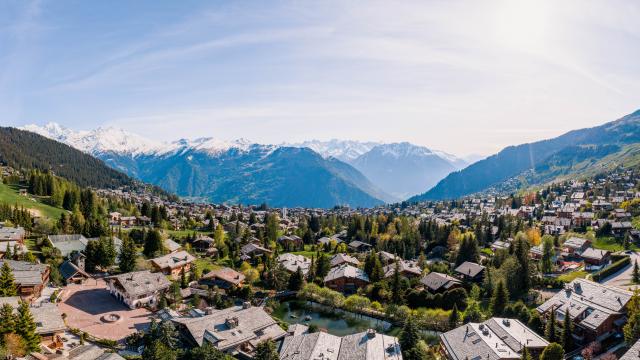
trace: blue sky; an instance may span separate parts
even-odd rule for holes
[[[209,136],[227,140],[242,137],[259,142],[274,143],[333,138],[385,141],[408,141],[460,155],[494,152],[505,146],[558,135],[569,130],[604,123],[640,108],[640,3],[633,1],[398,1],[44,1],[10,0],[0,2],[0,123],[6,125],[42,124],[53,121],[78,130],[113,125],[156,139]]]

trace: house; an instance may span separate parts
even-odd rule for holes
[[[215,247],[215,240],[209,236],[203,235],[198,235],[193,242],[193,248],[197,251],[205,253],[210,256],[216,254],[217,250]]]
[[[507,250],[511,247],[511,243],[507,241],[496,240],[496,241],[491,244],[491,248],[494,252],[500,250]]]
[[[277,239],[278,243],[280,243],[285,249],[290,248],[299,248],[303,246],[303,239],[296,235],[289,235],[287,236],[282,236]]]
[[[381,251],[377,253],[381,261],[384,265],[388,265],[394,263],[398,260],[403,260],[398,256],[385,251]]]
[[[148,306],[153,307],[158,303],[161,295],[169,288],[171,284],[162,273],[154,273],[147,270],[115,275],[104,279],[108,282],[109,292],[126,305],[132,309]]]
[[[6,227],[2,226],[4,227],[0,227],[0,242],[4,242],[9,241],[15,242],[23,244],[26,233],[25,229],[22,227]]]
[[[331,257],[330,261],[330,265],[332,268],[344,264],[349,264],[357,267],[361,264],[360,263],[356,258],[347,254],[341,253],[340,253]]]
[[[349,294],[355,293],[358,288],[363,287],[369,284],[369,277],[364,271],[348,264],[344,264],[337,267],[332,268],[324,279],[324,285],[333,290]]]
[[[595,249],[590,247],[583,252],[581,256],[584,260],[585,264],[593,266],[600,267],[609,263],[610,261],[610,252],[607,250]]]
[[[348,244],[348,248],[352,251],[357,252],[366,252],[372,249],[372,245],[356,240],[354,241],[353,241]]]
[[[136,226],[137,224],[137,218],[134,216],[128,216],[126,217],[120,216],[119,220],[119,225],[125,227],[129,227]]]
[[[462,286],[462,282],[458,279],[449,275],[441,273],[435,272],[431,272],[423,277],[419,282],[424,285],[429,292],[437,293],[444,292]]]
[[[81,253],[74,253],[78,255],[76,255],[71,259],[65,260],[59,267],[59,271],[64,280],[66,284],[82,284],[92,276],[85,272],[84,267],[84,262],[85,256]]]
[[[174,253],[182,249],[182,246],[176,242],[171,239],[165,239],[164,242],[164,248],[170,253]]]
[[[440,335],[440,347],[442,354],[446,359],[453,360],[470,359],[497,360],[520,359],[525,346],[535,359],[549,343],[543,338],[517,319],[497,318],[492,318],[482,323],[469,323]]]
[[[192,255],[185,251],[180,251],[178,252],[172,253],[156,258],[150,260],[151,263],[156,270],[175,279],[179,277],[183,271],[186,273],[191,269],[191,264],[196,260]]]
[[[591,244],[591,241],[587,239],[575,237],[571,237],[566,240],[562,246],[563,250],[563,256],[574,256],[582,254]]]
[[[224,267],[224,268],[213,270],[205,274],[200,278],[200,282],[204,284],[213,286],[217,286],[221,288],[226,289],[233,287],[240,287],[244,286],[245,275],[230,268]]]
[[[243,246],[242,246],[241,250],[242,256],[240,257],[244,260],[248,260],[265,254],[270,254],[273,252],[272,251],[263,247],[262,246],[255,243],[249,243]]]
[[[394,337],[378,333],[372,329],[366,330],[368,331],[341,337],[322,332],[308,333],[292,336],[285,337],[280,348],[280,359],[285,360],[314,360],[318,359],[337,360],[377,360],[381,359],[390,360],[402,360],[401,348],[398,339]]]
[[[626,308],[632,296],[632,292],[582,279],[576,279],[565,286],[565,289],[557,293],[536,309],[546,319],[550,311],[555,311],[557,323],[562,324],[566,311],[569,310],[569,314],[574,324],[574,337],[577,342],[584,344],[599,338],[603,338],[620,331],[626,320]]]
[[[73,252],[82,252],[85,250],[89,240],[80,234],[73,234],[71,235],[49,235],[48,238],[49,241],[54,248],[60,251],[61,256],[66,258]]]
[[[628,221],[624,221],[620,222],[611,222],[611,230],[614,236],[621,237],[625,236],[625,234],[633,229],[632,223]]]
[[[0,243],[0,259],[4,258],[8,249],[11,253],[11,254],[15,255],[16,252],[20,254],[24,254],[27,250],[26,246],[22,243],[20,243],[16,241],[3,241],[1,242]]]
[[[50,270],[49,265],[43,264],[35,264],[23,261],[5,260],[0,260],[0,268],[6,262],[12,270],[18,290],[18,294],[22,299],[30,301],[31,300],[40,297],[43,288],[48,284],[49,280]]]
[[[331,244],[331,242],[335,242],[337,244],[344,242],[336,235],[334,235],[330,237],[321,237],[321,238],[317,240],[317,243],[323,246],[325,246],[329,244]]]
[[[484,275],[485,267],[476,263],[466,261],[457,267],[453,272],[457,275],[462,279],[466,281],[477,282],[482,281]]]
[[[422,276],[422,271],[415,261],[399,260],[397,264],[399,272],[402,276],[409,278],[416,278]],[[392,277],[396,271],[396,263],[391,263],[393,264],[386,265],[383,269],[385,275],[383,276],[386,278]]]
[[[36,325],[36,333],[41,336],[41,341],[51,348],[56,348],[62,345],[61,337],[62,337],[67,327],[62,317],[62,314],[55,303],[44,303],[39,306],[29,308],[32,314]],[[49,346],[51,343],[56,344],[56,346]]]
[[[256,347],[259,343],[269,339],[275,341],[282,339],[287,334],[270,315],[266,313],[262,307],[254,307],[246,304],[241,307],[233,307],[221,310],[207,309],[206,315],[198,317],[186,318],[177,318],[171,319],[187,343],[197,346],[201,346],[208,343],[220,351],[242,358],[253,358]]]
[[[286,253],[278,256],[277,261],[280,264],[288,271],[292,273],[296,272],[299,267],[303,274],[307,274],[311,265],[311,260],[301,255],[295,255],[290,253]]]
[[[124,360],[124,358],[115,352],[108,352],[94,344],[86,343],[84,345],[80,345],[68,351],[67,355],[55,355],[55,360]]]

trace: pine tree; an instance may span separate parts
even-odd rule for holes
[[[634,265],[632,276],[632,280],[634,284],[640,284],[640,268],[638,264],[637,260],[635,260]]]
[[[507,289],[503,280],[499,280],[495,288],[492,296],[490,305],[491,313],[495,316],[500,316],[507,305],[509,300],[509,294]]]
[[[545,328],[545,336],[550,343],[556,342],[558,340],[557,336],[556,325],[556,321],[555,308],[552,308],[549,315]]]
[[[414,317],[409,316],[406,320],[402,330],[399,336],[399,343],[403,352],[407,352],[416,347],[417,347],[419,342],[421,338],[420,334],[420,330],[413,318]]]
[[[256,353],[254,359],[257,360],[279,360],[279,356],[274,342],[269,339],[264,341],[263,341],[257,345],[256,349]]]
[[[137,255],[136,251],[136,247],[134,241],[127,236],[123,240],[120,252],[118,258],[118,264],[119,268],[122,273],[127,273],[133,271],[135,268]]]
[[[456,328],[460,320],[460,316],[457,305],[455,303],[449,317],[449,325],[451,329]]]
[[[13,255],[11,251],[11,248],[7,242],[6,250],[5,253],[4,258],[9,260],[13,259]]]
[[[180,275],[181,276],[180,281],[180,286],[182,289],[186,289],[188,286],[189,282],[188,282],[186,273],[184,268],[182,268]]]
[[[532,356],[531,356],[527,347],[524,347],[522,353],[521,359],[524,360],[533,360]]]
[[[563,323],[563,334],[562,344],[565,351],[570,351],[573,347],[573,338],[572,334],[573,330],[573,325],[570,316],[568,307],[565,313],[565,317]]]
[[[564,350],[561,345],[560,345],[556,343],[551,343],[545,348],[540,357],[540,360],[563,360],[564,358]]]
[[[150,258],[155,256],[159,253],[164,252],[163,240],[161,234],[156,230],[151,230],[147,235],[145,239],[144,247],[143,251],[144,255]]]
[[[25,340],[25,344],[29,351],[35,351],[39,350],[40,336],[36,332],[36,325],[34,321],[33,317],[30,311],[28,303],[24,301],[20,301],[18,308],[18,314],[16,323],[15,328],[16,333],[21,336]]]
[[[392,295],[392,299],[393,303],[397,305],[401,305],[403,301],[402,290],[401,285],[400,270],[399,261],[396,261],[394,271],[391,287]]]
[[[0,339],[6,334],[11,333],[15,331],[15,324],[13,307],[9,304],[5,303],[0,309]]]
[[[17,296],[17,289],[14,278],[12,270],[9,266],[8,262],[4,261],[2,267],[0,270],[0,296],[4,297]]]
[[[292,291],[297,291],[301,289],[304,283],[304,276],[300,267],[298,267],[296,271],[290,275],[288,283],[288,289]]]

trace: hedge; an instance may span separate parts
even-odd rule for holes
[[[599,281],[619,271],[623,268],[631,263],[630,257],[627,256],[615,262],[599,271],[594,273],[592,277],[594,281]]]

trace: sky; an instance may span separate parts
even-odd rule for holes
[[[333,138],[385,142],[406,141],[459,155],[494,153],[503,147],[556,136],[572,129],[595,126],[640,109],[640,1],[517,1],[375,1],[328,0],[324,1],[85,1],[5,0],[0,3],[0,125],[13,126],[56,122],[71,128],[84,130],[113,125],[160,141],[209,136],[226,141],[242,137],[262,144]]]

